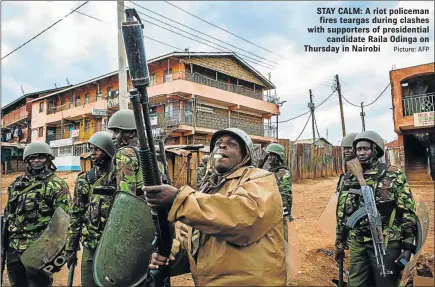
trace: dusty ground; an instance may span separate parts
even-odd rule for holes
[[[317,223],[322,212],[335,190],[337,178],[326,178],[328,179],[305,180],[293,184],[294,194],[294,200],[293,207],[297,234],[300,244],[300,251],[302,262],[299,274],[292,281],[292,286],[335,286],[331,280],[337,279],[338,269],[335,264],[334,257],[334,237],[320,229]],[[412,186],[412,191],[417,202],[423,200],[430,209],[430,230],[422,258],[420,260],[423,264],[428,265],[433,273],[434,269],[434,185]],[[2,183],[1,206],[3,210],[7,198],[6,193],[6,188],[18,174],[16,173],[2,177]],[[184,275],[175,277],[171,280],[173,286],[194,286],[193,282],[190,275]],[[67,280],[67,268],[65,268],[59,273],[55,275],[55,285],[60,286],[65,285]],[[60,172],[59,176],[65,179],[69,185],[72,193],[77,173],[66,173]],[[76,286],[80,286],[80,259],[79,265],[76,269],[74,284]]]

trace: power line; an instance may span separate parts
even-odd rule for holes
[[[42,31],[15,49],[0,59],[2,60],[4,59],[27,44],[38,37],[39,36],[57,24],[80,8],[89,2],[90,1],[86,1],[86,2],[82,4],[75,9],[71,12],[64,16],[60,19]]]
[[[312,111],[308,111],[306,112],[301,114],[295,117],[289,119],[287,120],[277,122],[279,123],[285,123],[298,118],[303,116],[311,112]],[[330,95],[326,98],[316,107],[314,108],[316,109],[318,108],[330,98],[335,92],[334,90]]]
[[[212,36],[200,31],[181,23],[167,17],[151,10],[133,2],[134,1],[128,1],[131,3],[141,8],[159,16],[173,22],[178,24],[189,29],[213,39],[232,47],[250,54],[256,57],[264,60],[276,65],[278,65],[278,63],[272,61],[253,53],[249,51],[243,49],[231,44]]]
[[[140,17],[141,21],[146,22],[178,35],[197,42],[210,47],[214,49],[218,50],[222,52],[228,52],[228,50],[223,50],[212,46],[208,44],[195,39],[184,35],[170,29],[166,28],[154,23],[149,21],[142,18],[141,19]],[[266,66],[266,64],[260,64],[260,62],[250,60],[245,58],[239,53],[240,57],[244,60],[248,62],[251,62],[257,65],[259,65],[269,69],[271,69],[271,67],[270,66]],[[189,32],[185,32],[186,31],[180,30],[182,31],[188,34],[190,34]],[[219,46],[219,45],[212,42],[210,43],[212,43],[215,45]],[[125,8],[130,8],[128,7],[124,5]],[[201,38],[195,35],[193,35],[199,38]],[[144,13],[138,12],[139,13],[143,14]],[[206,41],[211,42],[209,41],[205,39]],[[172,25],[166,24],[170,26]]]
[[[115,24],[116,26],[118,25],[113,22],[108,22],[82,12],[76,11],[73,10],[73,9],[69,9],[72,11],[82,15],[106,24],[114,26]],[[168,44],[150,37],[143,35],[143,37],[169,47],[182,51],[184,51],[184,49]],[[53,1],[49,1],[47,2],[53,3]]]
[[[390,85],[392,83],[388,83],[388,84],[385,88],[376,99],[372,102],[368,104],[363,106],[363,107],[367,107],[371,105],[377,101],[387,89]]]
[[[248,40],[229,31],[214,24],[195,15],[173,4],[167,1],[163,1],[166,3],[188,14],[204,22],[230,34],[242,40],[251,44],[268,52],[278,56],[287,60],[289,60],[289,59],[285,57],[267,49],[256,44]]]
[[[305,130],[306,127],[311,117],[311,114],[310,114],[307,120],[303,129],[297,138],[296,137],[295,143],[297,141]]]

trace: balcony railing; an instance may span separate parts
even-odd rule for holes
[[[429,94],[418,95],[406,97],[402,98],[403,112],[403,116],[411,116],[416,113],[428,112],[435,111],[435,93],[427,93]]]
[[[277,138],[277,128],[274,126],[264,125],[264,137]]]
[[[6,126],[10,124],[18,121],[22,119],[27,118],[29,114],[26,109],[26,107],[25,105],[8,113],[2,115],[3,121],[3,125]]]
[[[181,72],[165,75],[163,77],[151,78],[150,86],[157,85],[175,80],[184,80],[219,89],[224,90],[242,95],[261,100],[263,100],[263,95],[261,91],[255,91],[251,89],[244,87],[240,85],[231,84],[213,79],[201,74],[197,73]]]

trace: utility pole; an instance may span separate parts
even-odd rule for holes
[[[339,81],[339,78],[338,73],[335,77],[336,81],[336,88],[338,92],[339,100],[340,110],[341,114],[342,132],[343,138],[346,134],[345,125],[344,117],[343,106],[342,101],[341,88]]]
[[[315,145],[315,123],[314,112],[314,108],[313,97],[311,89],[309,90],[310,96],[310,103],[308,105],[311,111],[312,126],[313,138],[313,145]]]
[[[326,139],[328,139],[328,128],[326,131]]]
[[[365,131],[365,115],[366,115],[363,108],[364,106],[363,107],[363,102],[361,102],[361,110],[360,114],[362,121],[362,131]]]
[[[126,55],[121,28],[122,22],[124,22],[124,0],[117,0],[117,13],[118,35],[118,60],[119,72],[118,76],[119,82],[119,94],[118,92],[119,108],[122,109],[128,109],[127,90],[127,83],[126,60]]]

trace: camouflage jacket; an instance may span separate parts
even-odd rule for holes
[[[51,171],[47,171],[35,176],[26,172],[23,176],[19,176],[8,188],[8,200],[5,210],[5,214],[9,223],[8,232],[9,230],[9,247],[24,252],[40,235],[48,225],[56,208],[61,207],[65,212],[69,213],[69,205],[71,198],[68,186],[65,181]]]
[[[119,191],[129,192],[136,195],[141,193],[142,183],[142,172],[140,166],[139,158],[136,150],[137,146],[132,144],[128,146],[117,149],[113,158],[113,167],[111,172],[109,176],[110,181],[116,186],[116,190]]]
[[[292,201],[292,178],[291,173],[286,167],[281,166],[279,167],[270,168],[269,171],[274,173],[278,184],[279,190],[281,194],[283,202],[283,206],[286,206],[290,215],[291,215]]]
[[[207,166],[205,165],[200,165],[197,170],[197,186],[199,187],[201,184],[205,175],[207,170]]]
[[[68,234],[66,250],[69,251],[73,251],[77,249],[80,238],[83,245],[88,248],[95,249],[97,246],[105,225],[108,215],[111,202],[113,196],[106,195],[94,194],[94,186],[103,185],[108,178],[109,174],[109,171],[105,171],[97,167],[93,167],[90,171],[80,173],[76,181],[74,193],[74,198],[70,213],[71,218],[68,230]]]
[[[382,169],[379,161],[373,163],[371,168],[364,170],[364,175],[367,185],[371,186],[375,191],[375,199],[378,210],[382,217],[382,228],[384,237],[388,236],[388,240],[400,240],[407,243],[412,244],[416,230],[416,225],[415,202],[403,171],[394,166],[390,166],[381,173]],[[336,216],[337,214],[336,240],[336,248],[348,249],[348,240],[356,240],[360,242],[368,242],[372,240],[367,217],[361,220],[355,226],[352,230],[348,231],[345,225],[348,218],[360,207],[360,200],[363,196],[349,192],[350,189],[361,189],[355,177],[349,173],[344,178],[344,183],[343,188],[338,200]],[[394,221],[389,229],[390,218],[392,213],[394,207],[396,210]]]

